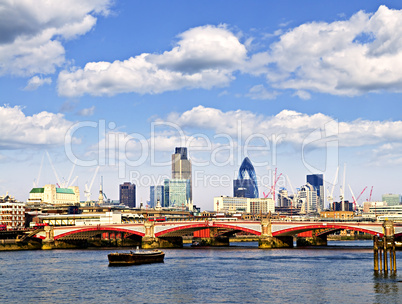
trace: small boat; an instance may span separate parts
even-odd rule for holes
[[[109,266],[122,266],[135,265],[151,263],[164,263],[164,252],[159,250],[145,251],[141,251],[137,248],[136,252],[131,251],[128,253],[112,253],[108,254]]]

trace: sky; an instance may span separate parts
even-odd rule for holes
[[[232,179],[236,179],[242,160],[248,156],[256,169],[261,197],[268,192],[277,175],[276,191],[284,186],[291,193],[305,184],[307,174],[324,174],[326,192],[338,199],[343,188],[347,199],[352,200],[351,188],[356,198],[367,187],[358,203],[368,199],[372,188],[372,200],[380,200],[383,193],[402,193],[402,113],[400,103],[402,88],[402,4],[398,1],[174,1],[73,0],[65,1],[22,1],[0,0],[0,196],[7,193],[25,202],[32,187],[58,183],[62,186],[76,185],[80,187],[81,200],[85,200],[85,185],[91,186],[91,199],[96,199],[102,178],[106,197],[119,200],[119,184],[130,180],[137,185],[137,203],[149,201],[149,186],[162,184],[164,178],[171,178],[171,155],[176,147],[188,146],[193,172],[193,202],[203,210],[213,210],[213,196],[233,195]]]

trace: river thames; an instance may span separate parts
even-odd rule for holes
[[[76,250],[26,251],[0,252],[0,303],[189,303],[402,303],[402,271],[394,276],[374,275],[372,241],[329,241],[329,248],[307,249],[302,248],[266,250],[257,249],[257,243],[232,243],[230,248],[202,248],[164,249],[166,254],[164,263],[124,267],[109,267],[107,257],[109,252],[125,252],[130,249]],[[402,251],[397,251],[397,266],[402,268]]]

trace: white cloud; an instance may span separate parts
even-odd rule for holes
[[[315,22],[303,24],[289,31],[281,36],[279,41],[271,45],[271,49],[269,53],[270,71],[266,74],[269,81],[274,87],[284,89],[306,90],[341,95],[355,95],[382,90],[401,92],[402,88],[402,11],[389,9],[381,5],[373,15],[361,11],[355,14],[348,20],[329,23],[321,22]]]
[[[79,116],[83,116],[88,117],[86,116],[91,116],[93,115],[95,110],[95,106],[91,106],[93,107],[83,109],[77,112],[77,113]]]
[[[51,78],[42,78],[38,76],[34,76],[29,80],[27,86],[23,89],[28,91],[35,90],[39,87],[45,84],[51,84],[52,81]]]
[[[13,149],[22,148],[30,146],[48,145],[51,146],[64,144],[65,135],[72,124],[72,122],[66,120],[62,114],[55,114],[44,111],[30,116],[25,115],[19,106],[12,107],[6,106],[2,106],[0,109],[0,149]]]
[[[302,90],[299,90],[295,92],[294,95],[294,96],[298,96],[300,98],[304,100],[307,100],[311,98],[311,94],[307,92]]]
[[[94,27],[96,21],[95,14],[108,14],[111,0],[86,0],[52,1],[41,0],[33,1],[15,1],[7,0],[2,2],[0,10],[0,75],[9,74],[23,76],[28,76],[38,73],[45,74],[54,73],[56,68],[62,65],[65,60],[64,55],[65,51],[60,39],[72,39],[84,34]]]
[[[262,134],[269,138],[274,135],[278,138],[282,137],[281,142],[299,145],[313,132],[318,129],[325,130],[327,124],[335,120],[331,117],[321,113],[310,115],[288,110],[284,110],[274,116],[266,116],[242,110],[224,112],[218,109],[199,106],[180,114],[172,113],[167,117],[166,121],[174,123],[183,128],[200,128],[206,130],[212,130],[216,133],[223,133],[233,137],[237,137],[240,129],[243,138],[257,134]],[[402,142],[402,121],[377,121],[361,120],[360,119],[350,122],[338,122],[339,129],[337,137],[339,141],[339,145],[345,147],[352,147],[377,145],[389,142]]]
[[[90,62],[84,68],[69,72],[64,70],[59,76],[58,90],[60,95],[69,96],[79,96],[87,93],[94,95],[114,95],[120,93],[134,92],[142,94],[149,93],[159,93],[186,88],[202,88],[207,89],[225,86],[234,78],[232,74],[246,59],[246,47],[240,43],[237,37],[224,26],[217,27],[208,25],[191,29],[179,35],[180,39],[172,50],[159,54],[141,54],[123,61],[105,62]]]
[[[258,100],[269,100],[277,98],[275,97],[280,93],[276,92],[270,92],[263,86],[265,85],[255,85],[250,89],[248,94],[246,96],[250,97],[251,99]]]
[[[97,96],[112,95],[123,93],[156,94],[175,90],[201,88],[208,89],[227,86],[234,80],[236,72],[264,77],[273,89],[255,86],[247,96],[258,99],[273,99],[277,94],[268,92],[291,89],[296,91],[294,95],[302,99],[309,99],[311,92],[321,92],[336,95],[346,95],[351,96],[384,90],[394,92],[402,92],[402,10],[393,10],[381,5],[378,10],[372,14],[361,11],[353,15],[350,19],[332,22],[316,22],[306,23],[284,32],[280,29],[274,34],[278,36],[278,41],[271,44],[268,50],[257,53],[252,52],[251,42],[258,44],[255,37],[248,37],[244,43],[225,25],[216,26],[208,25],[192,28],[178,35],[178,40],[172,49],[158,54],[142,53],[122,61],[106,62],[89,62],[83,67],[61,72],[58,79],[58,91],[60,95],[71,97],[89,94]],[[39,65],[43,73],[50,73],[64,62],[64,49],[60,41],[49,38],[57,34],[69,39],[84,33],[93,27],[96,20],[87,6],[70,26],[64,23],[58,28],[27,35],[19,46],[30,54],[35,52],[36,61],[28,60],[22,55],[11,60],[12,70],[23,71],[27,74],[34,73]],[[107,11],[108,2],[104,0],[100,7]],[[12,45],[18,45],[17,35]],[[9,34],[3,40],[10,40]],[[0,62],[2,52],[0,43]],[[25,54],[22,50],[16,54]],[[38,44],[42,48],[35,48]]]

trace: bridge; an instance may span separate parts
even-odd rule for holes
[[[51,247],[51,243],[72,240],[83,240],[104,233],[114,233],[124,237],[131,236],[140,240],[142,248],[158,248],[181,247],[183,236],[192,234],[196,231],[208,229],[210,233],[206,240],[210,246],[229,245],[229,236],[242,231],[259,237],[259,248],[293,247],[293,237],[303,232],[312,231],[311,237],[303,239],[311,245],[326,245],[326,239],[327,235],[336,231],[345,229],[368,233],[383,238],[385,230],[382,222],[324,222],[284,221],[265,219],[258,221],[231,220],[219,219],[209,219],[207,220],[171,220],[164,222],[145,221],[140,223],[122,224],[100,224],[80,226],[49,226],[32,236],[41,239]],[[395,239],[402,238],[402,224],[393,223],[392,229]]]

